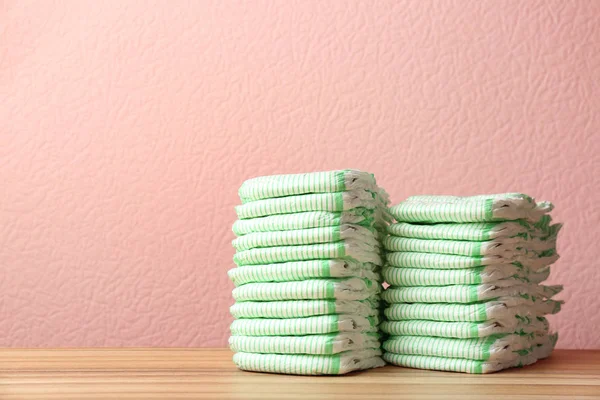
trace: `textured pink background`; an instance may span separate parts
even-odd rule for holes
[[[393,1],[363,2],[305,1],[291,2],[75,1],[43,2],[6,0],[0,8],[0,346],[224,346],[228,337],[230,290],[226,272],[232,265],[231,228],[239,183],[251,176],[353,167],[373,172],[396,203],[411,194],[438,193],[465,195],[490,192],[521,191],[556,202],[556,219],[566,222],[551,282],[566,284],[564,311],[552,320],[561,333],[560,348],[600,348],[599,241],[600,235],[600,1]]]

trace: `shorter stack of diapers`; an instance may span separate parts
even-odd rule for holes
[[[392,364],[408,367],[474,373],[488,373],[511,367],[527,365],[549,356],[558,337],[550,331],[546,315],[558,313],[562,302],[552,299],[563,287],[542,285],[550,273],[550,265],[557,260],[556,239],[561,224],[552,224],[548,212],[554,207],[548,202],[537,203],[525,194],[506,194],[466,197],[438,196],[413,196],[389,210],[398,222],[388,226],[389,236],[384,239],[384,246],[387,251],[387,263],[383,270],[384,280],[391,285],[381,296],[388,304],[381,330],[390,336],[383,344],[385,360]]]
[[[380,305],[382,252],[381,239],[391,218],[387,211],[387,194],[377,186],[372,174],[353,170],[268,176],[251,179],[243,183],[239,191],[242,205],[235,207],[238,218],[232,229],[237,237],[233,242],[236,252],[233,260],[237,266],[228,273],[236,287],[233,291],[235,303],[230,310],[235,319],[231,326],[230,348],[235,352],[234,361],[240,369],[255,371],[304,375],[341,374],[356,370],[383,366],[378,330]]]

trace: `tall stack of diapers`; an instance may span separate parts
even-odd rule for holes
[[[391,285],[381,296],[387,304],[381,330],[390,336],[383,344],[385,360],[392,364],[408,367],[474,373],[488,373],[511,367],[527,365],[550,355],[558,336],[551,332],[545,316],[559,311],[562,303],[553,299],[563,287],[542,285],[550,273],[550,265],[558,259],[555,247],[560,224],[553,224],[548,214],[554,206],[547,202],[536,202],[526,194],[505,194],[465,197],[439,196],[414,196],[389,209],[398,222],[388,226],[389,236],[384,239],[384,246],[387,251],[387,263],[383,270],[384,280]]]
[[[243,370],[303,375],[336,374],[383,366],[379,336],[382,251],[381,241],[389,221],[386,193],[378,187],[372,174],[353,170],[303,174],[266,176],[248,180],[238,189],[242,205],[235,207],[238,219],[233,225],[236,268],[229,271],[229,275],[236,287],[233,291],[235,303],[230,310],[235,319],[231,326],[230,348],[235,352],[234,363]]]

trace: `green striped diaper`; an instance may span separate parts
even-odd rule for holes
[[[344,352],[334,355],[291,355],[246,353],[242,352],[236,353],[233,357],[233,361],[240,369],[249,371],[305,375],[335,375],[344,374],[353,371],[374,368],[386,365],[381,358],[381,350],[377,349],[367,349],[365,350]]]
[[[231,336],[229,340],[229,345],[232,351],[236,352],[259,353],[298,354],[331,355],[347,351],[354,351],[371,348],[376,349],[380,347],[379,336],[377,333],[353,333],[344,332],[322,335],[294,336]]]
[[[520,367],[532,364],[541,359],[546,358],[550,355],[554,348],[558,337],[555,333],[550,335],[546,335],[543,341],[535,345],[533,349],[518,357],[509,361],[477,360],[462,358],[440,357],[424,355],[398,354],[391,352],[387,352],[382,356],[388,363],[404,367],[445,371],[459,372],[479,374],[486,373],[490,373],[513,367]]]
[[[439,303],[408,303],[392,304],[383,311],[388,320],[425,320],[455,322],[482,322],[490,320],[498,320],[502,321],[528,318],[550,314],[556,314],[561,308],[562,302],[553,300],[539,300],[532,304],[523,304],[512,306],[507,305],[505,302],[496,300],[481,303],[467,304]]]
[[[379,281],[382,279],[376,271],[377,267],[373,264],[366,263],[364,264],[349,260],[334,259],[332,260],[315,260],[239,267],[231,269],[228,273],[230,278],[236,286],[254,282],[273,282],[296,281],[318,278],[330,278],[359,277]]]
[[[348,258],[363,263],[372,263],[378,265],[382,265],[382,260],[378,248],[362,242],[354,240],[346,240],[332,243],[305,245],[258,248],[237,252],[234,256],[234,261],[238,266],[264,264],[319,259],[325,259]]]
[[[347,314],[363,316],[365,317],[378,315],[380,304],[378,297],[374,296],[362,301],[338,300],[309,300],[277,301],[267,302],[263,301],[255,302],[244,302],[236,303],[230,307],[230,312],[234,318],[299,318],[319,315],[338,314]]]
[[[235,300],[239,302],[248,301],[268,301],[291,300],[320,299],[357,300],[364,300],[381,291],[381,287],[378,283],[365,279],[357,278],[333,279],[320,279],[292,282],[264,283],[251,283],[237,287],[233,290],[232,294]]]
[[[550,202],[536,203],[531,197],[517,193],[508,193],[506,194],[498,194],[466,197],[444,196],[412,196],[399,204],[390,208],[390,212],[398,222],[429,222],[433,223],[454,222],[464,223],[469,222],[485,222],[524,219],[535,222],[540,220],[541,216],[552,210],[553,206]]]
[[[382,277],[389,285],[396,286],[434,286],[457,285],[465,285],[485,283],[490,283],[500,280],[512,278],[515,282],[519,281],[522,283],[540,283],[547,279],[550,273],[550,266],[535,272],[527,268],[522,268],[512,264],[500,264],[464,269],[435,269],[413,268],[400,268],[389,266],[384,266],[382,270]]]
[[[479,256],[467,256],[431,253],[409,252],[391,252],[386,255],[387,262],[392,266],[406,268],[456,269],[473,268],[489,265],[504,264],[512,264],[537,270],[552,264],[560,257],[553,251],[535,257],[527,256],[518,256],[510,258],[495,255]]]
[[[239,205],[235,207],[238,218],[243,219],[254,218],[278,214],[286,214],[313,211],[341,212],[359,207],[370,209],[378,208],[379,204],[372,193],[364,190],[352,190],[354,191],[328,193],[308,194],[259,200]]]
[[[339,315],[326,315],[302,318],[288,319],[238,319],[233,321],[230,327],[232,335],[249,336],[283,336],[290,335],[299,336],[340,332],[377,332],[377,327],[379,320],[378,316],[369,317],[365,317],[354,315]]]
[[[238,192],[240,198],[244,203],[263,199],[315,193],[341,192],[359,189],[375,192],[378,190],[374,176],[368,173],[356,170],[339,170],[335,171],[330,171],[309,173],[265,176],[249,179],[243,182]]]
[[[468,285],[435,286],[417,287],[389,287],[382,293],[381,298],[388,303],[472,303],[490,300],[501,297],[514,296],[520,296],[547,299],[551,298],[562,291],[562,285],[549,286],[533,284],[528,284],[514,285],[513,282],[500,280],[490,284]]]
[[[376,232],[357,225],[345,224],[338,226],[285,231],[265,232],[258,232],[245,235],[233,240],[232,244],[237,251],[242,251],[257,248],[280,246],[289,246],[337,242],[343,240],[355,240],[367,243],[374,248],[379,248],[380,244]]]
[[[512,259],[517,256],[523,256],[528,254],[539,256],[540,252],[554,249],[555,245],[555,240],[544,241],[533,239],[528,241],[518,238],[507,238],[476,242],[475,241],[438,240],[418,239],[392,236],[388,236],[383,240],[384,248],[389,251],[400,252],[433,253],[476,257],[493,256],[500,256],[505,258]]]
[[[529,231],[525,225],[516,221],[514,222],[463,223],[433,224],[414,224],[403,222],[392,224],[388,226],[388,233],[395,236],[422,239],[445,240],[480,241],[486,241],[501,238],[523,237]]]
[[[484,361],[511,361],[519,357],[520,353],[529,349],[534,345],[531,337],[514,334],[507,334],[505,335],[493,335],[488,337],[468,339],[460,339],[422,336],[391,336],[384,342],[383,347],[385,351],[396,354],[430,356],[448,358],[455,358]]]
[[[545,215],[536,223],[532,223],[522,220],[499,222],[469,223],[416,224],[404,222],[397,223],[389,225],[387,229],[388,233],[395,236],[419,239],[444,240],[475,241],[487,241],[504,238],[522,238],[526,240],[536,238],[544,241],[556,237],[563,224],[551,224],[551,216]]]
[[[353,224],[368,227],[373,227],[375,220],[375,210],[360,207],[342,212],[336,212],[318,211],[276,215],[262,217],[249,219],[236,220],[232,229],[236,236],[241,236],[256,232],[269,232],[276,231],[297,230],[324,227],[331,227],[346,224]]]
[[[500,320],[493,320],[482,322],[446,322],[422,320],[383,321],[380,326],[381,331],[390,335],[429,336],[466,339],[469,338],[478,338],[501,334],[516,333],[523,335],[535,333],[544,333],[548,331],[549,327],[547,320],[543,317],[533,317],[522,320],[516,318],[499,321]]]

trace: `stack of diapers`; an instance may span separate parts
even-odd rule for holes
[[[303,375],[340,374],[384,365],[379,335],[382,250],[381,241],[392,218],[387,211],[388,198],[371,174],[354,170],[260,177],[245,181],[239,190],[242,205],[235,207],[239,219],[233,224],[236,267],[227,273],[236,287],[233,292],[235,303],[230,310],[235,319],[231,326],[230,348],[236,353],[233,358],[236,365],[242,370]]]
[[[384,359],[391,364],[407,367],[473,373],[489,373],[512,367],[527,365],[549,356],[557,340],[557,334],[551,332],[546,316],[560,311],[562,302],[553,298],[563,287],[543,285],[550,273],[550,265],[557,260],[556,239],[562,224],[553,224],[549,213],[553,207],[549,202],[536,202],[526,194],[505,194],[465,197],[441,196],[415,196],[389,209],[397,222],[388,226],[389,235],[384,240],[387,261],[382,271],[384,280],[391,286],[381,295],[387,305],[381,330],[389,336],[383,343]]]

